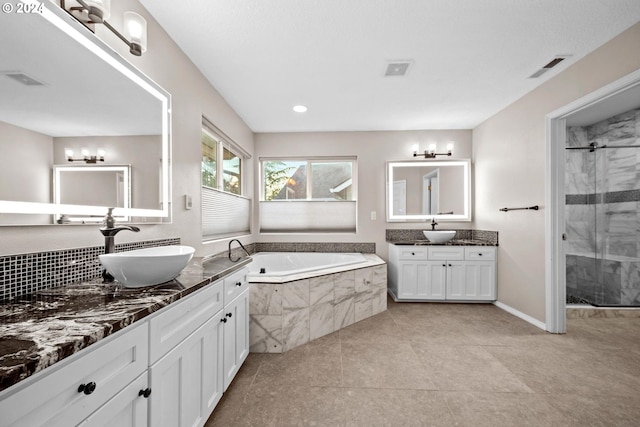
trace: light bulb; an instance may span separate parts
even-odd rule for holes
[[[451,142],[447,144],[447,148],[448,152],[452,152],[453,150],[454,145],[453,142]]]
[[[66,148],[68,149],[65,149],[65,155],[67,159],[67,160],[71,161],[73,158],[73,151],[74,150]]]
[[[430,145],[429,143],[429,152],[434,153],[435,153],[436,149],[436,145],[435,143],[431,143]]]
[[[419,149],[419,145],[417,144],[413,144],[412,147],[412,151],[414,155],[414,157],[417,153]]]
[[[128,11],[124,13],[124,36],[132,45],[130,50],[134,55],[139,55],[147,50],[147,24],[145,19],[140,15],[134,12]]]

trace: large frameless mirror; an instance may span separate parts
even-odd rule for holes
[[[460,160],[432,161],[400,161],[387,163],[387,222],[420,222],[434,218],[446,221],[471,221],[471,191],[470,160]]]
[[[114,214],[131,222],[168,222],[170,215],[170,131],[170,95],[54,3],[42,2],[42,13],[22,14],[0,14],[0,34],[4,42],[0,59],[0,202],[0,225],[45,225],[61,223],[60,218],[103,217],[109,207],[116,207]],[[65,185],[77,188],[72,197],[56,198],[54,165],[84,165],[98,170],[116,165],[131,165],[128,205],[116,206],[114,201],[105,199],[103,204],[95,201],[96,194],[112,192],[113,188],[100,186],[99,180],[93,180],[91,185],[82,185],[87,175],[79,172],[64,174]]]

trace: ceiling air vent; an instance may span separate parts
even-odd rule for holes
[[[18,82],[27,86],[42,86],[45,84],[40,81],[22,72],[5,72],[1,73],[12,79],[18,81]]]
[[[392,76],[405,76],[413,63],[413,60],[398,60],[396,61],[387,61],[387,67],[385,73],[385,77]]]
[[[551,61],[538,70],[529,77],[532,78],[537,78],[539,77],[548,71],[553,68],[568,57],[571,55],[560,55],[558,56],[557,56]]]

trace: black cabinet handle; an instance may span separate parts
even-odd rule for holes
[[[142,397],[147,398],[149,397],[151,393],[151,389],[149,388],[145,388],[147,389],[141,390],[139,392],[139,396],[144,396]]]
[[[443,267],[446,267],[446,264],[442,264]]]
[[[230,317],[228,318],[232,317],[232,313],[226,313],[226,317]]]
[[[450,267],[453,265],[449,264],[447,265]]]
[[[227,319],[226,318],[222,318],[220,321],[224,323],[228,322],[227,321]]]
[[[484,254],[480,253],[479,252],[478,256],[482,256]]]
[[[414,252],[410,253],[413,255],[411,256],[415,256],[415,253]]]
[[[237,286],[239,287],[242,286],[242,282],[237,282],[236,285]]]
[[[80,393],[84,393],[85,395],[89,395],[93,393],[98,385],[94,382],[90,382],[86,384],[81,384],[78,388],[78,392]]]

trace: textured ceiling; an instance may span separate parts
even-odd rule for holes
[[[640,0],[247,0],[191,0],[187,3],[170,0],[140,0],[143,4],[254,132],[434,129],[467,129],[472,128],[640,20]],[[405,77],[384,77],[388,61],[412,59],[412,65]],[[527,78],[555,57],[564,54],[573,55],[538,79]],[[305,104],[310,110],[303,114],[292,112],[292,105]]]

